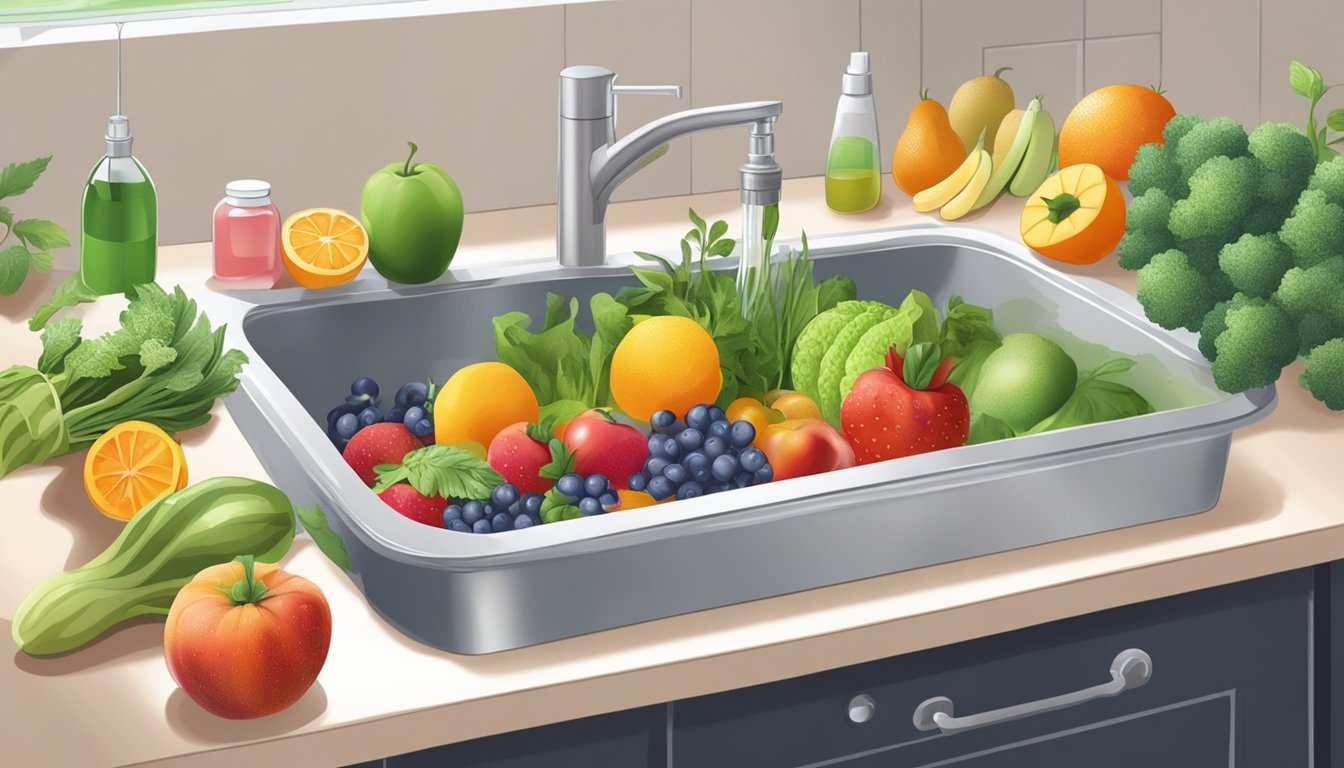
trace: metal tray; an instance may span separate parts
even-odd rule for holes
[[[431,375],[440,383],[462,365],[493,358],[492,316],[517,308],[531,313],[539,325],[546,291],[586,298],[631,283],[625,255],[605,267],[566,269],[542,259],[486,269],[457,270],[436,285],[392,287],[372,273],[333,291],[212,292],[198,298],[218,321],[231,323],[229,340],[252,358],[227,406],[275,482],[299,504],[319,503],[351,555],[352,578],[378,612],[407,635],[437,648],[470,654],[494,652],[629,624],[1206,511],[1219,499],[1232,430],[1268,415],[1276,401],[1273,387],[1233,396],[1218,392],[1198,351],[1147,322],[1133,299],[1096,281],[1065,276],[1039,263],[1020,243],[974,228],[924,226],[813,240],[817,279],[843,272],[856,280],[861,298],[898,303],[911,288],[926,291],[941,308],[952,294],[993,309],[999,331],[1036,331],[1057,340],[1086,371],[1107,356],[1100,344],[1140,361],[1123,379],[1136,384],[1160,412],[1139,417],[928,454],[619,513],[491,535],[463,534],[416,524],[384,505],[345,464],[324,433],[325,411],[343,395],[346,382],[365,374],[390,384]]]

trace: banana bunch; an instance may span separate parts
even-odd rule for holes
[[[1001,127],[994,154],[985,150],[983,133],[975,148],[955,171],[935,185],[916,194],[913,199],[914,209],[920,212],[939,210],[942,219],[955,220],[994,201],[1006,189],[1016,197],[1026,197],[1032,194],[1049,175],[1055,155],[1055,126],[1052,116],[1043,109],[1037,96],[1023,112],[1010,141]]]

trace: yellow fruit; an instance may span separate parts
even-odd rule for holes
[[[991,176],[993,166],[991,155],[982,149],[977,151],[979,158],[975,173],[962,190],[955,195],[949,202],[940,209],[940,216],[945,220],[956,220],[970,212],[986,187]]]
[[[613,355],[610,372],[611,393],[620,409],[637,420],[647,421],[656,410],[667,409],[683,416],[695,404],[715,402],[722,384],[719,355],[711,336],[696,321],[680,316],[656,316],[635,324],[618,345]]]
[[[349,214],[339,210],[327,208],[312,208],[295,213],[286,219],[281,229],[281,240],[285,269],[304,288],[319,289],[344,284],[353,279],[364,266],[368,252],[368,236],[361,222]]]
[[[914,195],[912,199],[914,209],[919,212],[928,212],[945,206],[973,180],[979,169],[983,154],[981,144],[977,144],[974,150],[953,173],[935,185]]]
[[[999,168],[1008,156],[1014,142],[1023,117],[1027,112],[1023,109],[1014,109],[1007,114],[999,124],[996,134],[991,155],[995,168]]]
[[[984,146],[994,147],[997,133],[1002,120],[1016,106],[1012,87],[1000,77],[1000,73],[1012,67],[1002,67],[993,74],[974,78],[962,84],[953,95],[948,107],[950,124],[961,140],[968,154],[976,144],[979,134],[984,131]]]
[[[488,447],[496,434],[506,427],[519,422],[536,423],[539,417],[539,404],[531,388],[523,377],[507,364],[496,362],[470,364],[458,370],[443,386],[435,398],[433,411],[436,444],[447,445],[469,441]]]
[[[1096,164],[1079,164],[1066,167],[1046,179],[1025,204],[1021,219],[1021,232],[1025,243],[1044,256],[1070,264],[1089,264],[1101,260],[1117,246],[1125,231],[1126,210],[1124,198],[1116,182],[1110,178]]]
[[[115,519],[127,521],[148,503],[164,495],[184,488],[188,481],[187,465],[180,445],[159,427],[143,421],[127,421],[117,425],[96,440],[86,456],[83,472],[84,488],[89,499],[100,512]]]

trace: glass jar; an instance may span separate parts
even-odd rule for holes
[[[279,211],[270,199],[271,186],[266,182],[258,180],[235,180],[226,185],[226,195],[213,211],[213,257],[215,278],[236,288],[270,288],[275,286],[281,276],[280,239],[281,221]]]

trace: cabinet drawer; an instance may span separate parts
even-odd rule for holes
[[[1091,768],[1147,768],[1243,765],[1305,766],[1308,760],[1311,572],[1304,570],[1106,611],[964,643],[781,682],[678,702],[673,705],[673,765],[694,768],[840,765],[898,767],[937,764],[976,768],[1006,765],[1087,765]],[[917,729],[912,718],[917,707],[928,698],[951,698],[957,718],[1053,697],[1108,682],[1113,658],[1128,648],[1143,649],[1152,659],[1152,677],[1146,684],[1114,696],[952,734]],[[862,725],[850,721],[849,706],[856,696],[868,696],[876,707]]]

